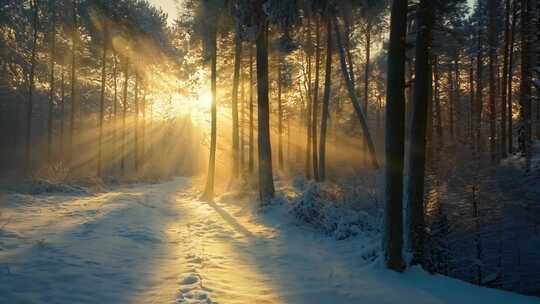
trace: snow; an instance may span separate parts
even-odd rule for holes
[[[505,303],[540,303],[540,299],[477,286],[438,275],[430,275],[417,267],[402,274],[385,270],[377,256],[380,240],[374,234],[357,231],[356,235],[340,240],[300,221],[291,210],[290,201],[282,197],[271,206],[261,211],[254,200],[255,194],[227,193],[212,203],[200,202],[194,179],[178,178],[169,182],[158,184],[139,184],[114,188],[102,193],[90,194],[79,193],[3,194],[0,199],[0,302],[5,303],[383,303]]]

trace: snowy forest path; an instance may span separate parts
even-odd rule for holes
[[[213,202],[201,202],[194,179],[178,178],[172,181],[158,184],[137,184],[115,187],[108,192],[94,195],[84,194],[53,194],[27,195],[11,193],[0,195],[0,303],[283,303],[404,303],[470,303],[478,298],[468,296],[473,293],[487,303],[540,303],[534,299],[495,290],[490,290],[439,276],[430,276],[415,268],[402,275],[386,271],[374,260],[381,240],[360,236],[338,241],[300,223],[288,213],[286,206],[278,201],[261,212],[252,193],[239,192],[223,194]]]

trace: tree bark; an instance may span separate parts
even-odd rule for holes
[[[306,82],[307,80],[306,91],[306,101],[307,105],[306,110],[306,144],[305,167],[305,176],[307,180],[312,178],[311,172],[312,166],[311,168],[312,139],[312,129],[311,125],[312,121],[312,107],[313,103],[311,91],[312,89],[312,84],[311,57],[311,53],[308,53],[306,57],[307,69]],[[307,33],[307,44],[311,46],[311,20],[308,14]]]
[[[282,171],[284,167],[283,150],[283,143],[282,145],[283,137],[283,124],[282,93],[282,66],[283,62],[282,55],[278,49],[278,64],[277,68],[278,72],[277,82],[278,90],[278,161],[279,167]]]
[[[137,70],[135,70],[135,82],[134,95],[135,93],[134,100],[135,112],[134,119],[135,117],[134,126],[134,165],[136,173],[140,172],[139,171],[139,99],[139,74]]]
[[[477,35],[478,45],[477,56],[476,61],[477,65],[476,72],[477,76],[476,85],[476,106],[474,110],[475,119],[474,120],[474,125],[473,129],[475,133],[475,151],[480,152],[482,148],[481,137],[481,121],[483,105],[483,75],[482,77],[483,69],[483,65],[482,58],[483,60],[481,37],[481,30],[479,26]]]
[[[97,176],[102,178],[102,156],[103,134],[103,125],[105,105],[105,97],[106,75],[106,65],[108,46],[108,25],[105,25],[103,35],[103,45],[102,62],[101,81],[100,104],[99,129],[98,149],[97,170]]]
[[[51,16],[51,34],[50,62],[50,77],[49,81],[50,85],[49,95],[48,114],[48,138],[47,157],[47,161],[49,165],[52,163],[52,157],[53,135],[53,118],[54,102],[55,80],[54,71],[55,73],[55,65],[56,43],[56,2],[51,2],[52,7]]]
[[[511,29],[510,33],[511,37],[510,42],[509,60],[508,83],[508,98],[507,102],[508,122],[508,152],[512,155],[514,151],[513,146],[513,93],[512,87],[513,81],[514,67],[513,69],[514,61],[514,47],[516,34],[517,14],[518,13],[516,0],[513,4],[513,9]]]
[[[385,173],[386,179],[385,196],[385,226],[384,243],[385,261],[388,268],[397,271],[401,271],[405,268],[402,256],[403,236],[403,221],[402,210],[403,188],[404,142],[405,114],[405,63],[407,12],[408,5],[407,0],[394,0],[392,4],[388,61],[386,119],[386,168]]]
[[[336,17],[334,20],[334,29],[337,41],[340,58],[340,62],[342,74],[346,84],[349,95],[357,116],[360,122],[364,136],[364,139],[367,144],[371,162],[371,166],[376,169],[378,168],[378,163],[376,157],[375,150],[371,135],[368,128],[367,121],[364,114],[359,102],[352,82],[350,77],[349,70],[346,63],[345,58],[345,54],[341,40],[337,19]]]
[[[61,118],[60,123],[60,154],[63,158],[65,152],[64,139],[65,134],[64,130],[65,122],[65,73],[64,66],[62,63],[61,72],[61,85],[60,108],[61,106],[60,113]]]
[[[497,155],[496,148],[496,77],[496,55],[497,57],[496,41],[497,37],[496,32],[496,22],[497,14],[495,1],[488,1],[488,9],[489,19],[488,23],[489,31],[488,35],[489,59],[489,103],[490,137],[490,152],[491,162],[495,164]]]
[[[312,156],[313,174],[315,181],[319,181],[318,155],[317,151],[318,147],[317,142],[317,123],[319,103],[319,87],[320,65],[320,59],[321,55],[320,46],[320,22],[318,14],[315,18],[316,38],[315,53],[315,81],[313,90],[312,113],[312,120],[311,124],[312,128]]]
[[[325,78],[322,112],[320,135],[319,156],[319,176],[321,181],[324,181],[326,178],[326,141],[327,125],[329,114],[329,106],[331,90],[331,80],[332,48],[332,38],[331,19],[328,15],[326,22],[326,32],[327,36],[326,51]]]
[[[265,204],[274,197],[274,189],[272,167],[272,161],[270,137],[270,126],[268,90],[268,23],[264,21],[257,36],[256,44],[257,54],[257,76],[258,110],[258,141],[259,147],[258,151],[259,167],[259,196],[261,203]]]
[[[117,92],[117,58],[113,48],[113,112],[112,142],[113,151],[112,152],[112,165],[116,165],[116,161],[115,157],[117,150],[117,138],[116,140],[117,130],[118,99]],[[116,166],[113,167],[116,168]]]
[[[424,186],[427,119],[431,85],[432,85],[430,56],[431,48],[432,12],[433,12],[431,0],[421,0],[418,10],[417,15],[418,28],[416,40],[415,75],[412,110],[410,142],[409,147],[409,170],[407,195],[409,202],[407,217],[409,241],[409,246],[412,253],[412,265],[419,264],[423,265],[424,239],[425,224],[424,217]]]
[[[434,70],[434,96],[435,110],[437,118],[436,132],[438,140],[438,148],[439,152],[444,146],[444,138],[443,129],[442,114],[440,96],[440,79],[438,59],[436,55],[433,60],[434,60],[433,66]]]
[[[73,172],[75,166],[73,154],[74,146],[75,120],[76,112],[78,109],[77,97],[76,94],[77,78],[76,71],[77,73],[76,58],[77,42],[78,38],[77,31],[78,31],[77,18],[77,1],[73,0],[72,4],[73,6],[72,19],[73,17],[72,32],[72,38],[71,36],[72,44],[71,73],[71,102],[70,123],[69,158],[70,168]]]
[[[505,0],[505,15],[504,38],[503,63],[502,79],[501,90],[501,104],[500,108],[501,112],[501,123],[500,134],[501,138],[500,145],[500,154],[503,159],[507,157],[507,131],[506,127],[507,115],[507,105],[506,107],[507,99],[507,95],[508,91],[507,86],[509,76],[508,75],[509,48],[510,38],[510,30],[511,0]]]
[[[235,48],[234,67],[232,100],[232,104],[231,108],[232,112],[232,143],[233,141],[232,150],[232,175],[233,179],[238,178],[239,174],[239,133],[238,110],[238,95],[239,87],[240,67],[241,63],[242,43],[239,33],[236,33],[235,38]]]
[[[209,162],[207,178],[205,189],[201,199],[207,201],[212,201],[214,197],[214,188],[215,170],[217,135],[217,98],[216,100],[217,89],[217,29],[214,24],[211,29],[210,43],[209,45],[211,57],[211,88],[212,94],[211,117],[211,140],[209,158]]]
[[[241,89],[240,97],[240,101],[241,107],[239,123],[240,125],[240,164],[241,170],[244,170],[245,164],[245,138],[244,134],[245,126],[245,110],[246,106],[245,91],[245,79],[243,69],[243,67],[240,72],[240,91]]]
[[[124,69],[124,74],[125,80],[124,78],[123,97],[123,102],[122,125],[122,132],[121,151],[120,156],[121,154],[121,171],[123,175],[125,172],[126,152],[125,150],[127,142],[126,141],[126,131],[127,133],[126,126],[127,104],[128,87],[129,73],[128,75],[129,69],[129,58],[126,57],[125,60],[126,60]]]
[[[366,119],[369,114],[368,108],[369,106],[369,81],[370,71],[370,67],[371,39],[371,21],[368,21],[368,23],[366,27],[366,31],[365,35],[366,43],[365,49],[366,55],[366,61],[364,75],[364,110],[366,115]]]
[[[32,0],[33,16],[33,38],[31,56],[31,63],[29,79],[28,106],[27,104],[27,124],[25,140],[25,176],[29,177],[31,173],[31,140],[32,128],[33,98],[35,77],[36,57],[37,49],[38,27],[38,12],[39,8],[38,5],[37,0]]]
[[[520,120],[522,131],[522,135],[520,139],[520,152],[522,152],[526,160],[526,169],[530,171],[531,143],[531,136],[532,132],[531,119],[531,91],[530,44],[530,31],[531,23],[529,18],[531,9],[530,0],[521,0],[521,26],[520,30],[521,34],[521,66],[520,89]]]
[[[253,173],[254,169],[254,111],[253,88],[254,83],[253,80],[253,48],[254,47],[250,46],[249,79],[249,152],[249,161],[248,159],[249,165],[249,171]]]

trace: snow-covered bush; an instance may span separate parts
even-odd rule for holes
[[[43,179],[35,179],[18,187],[18,189],[14,189],[18,192],[26,193],[34,195],[48,193],[59,193],[79,195],[88,195],[90,191],[85,188],[80,186],[62,183],[57,183],[53,182]]]
[[[290,211],[295,217],[340,240],[363,233],[373,233],[377,231],[377,227],[375,218],[366,212],[353,209],[345,203],[346,195],[342,188],[334,184],[326,183],[310,183],[305,186],[305,191],[292,200]]]

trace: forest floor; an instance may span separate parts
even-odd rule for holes
[[[224,194],[211,203],[199,201],[194,179],[178,178],[172,181],[158,184],[137,184],[116,187],[101,193],[26,194],[4,193],[0,199],[0,302],[5,303],[307,303],[491,303],[540,303],[540,299],[477,286],[438,275],[430,275],[416,267],[400,274],[388,271],[369,253],[380,246],[380,235],[362,234],[339,241],[301,223],[289,213],[286,199],[277,200],[271,207],[260,210],[251,195]]]

